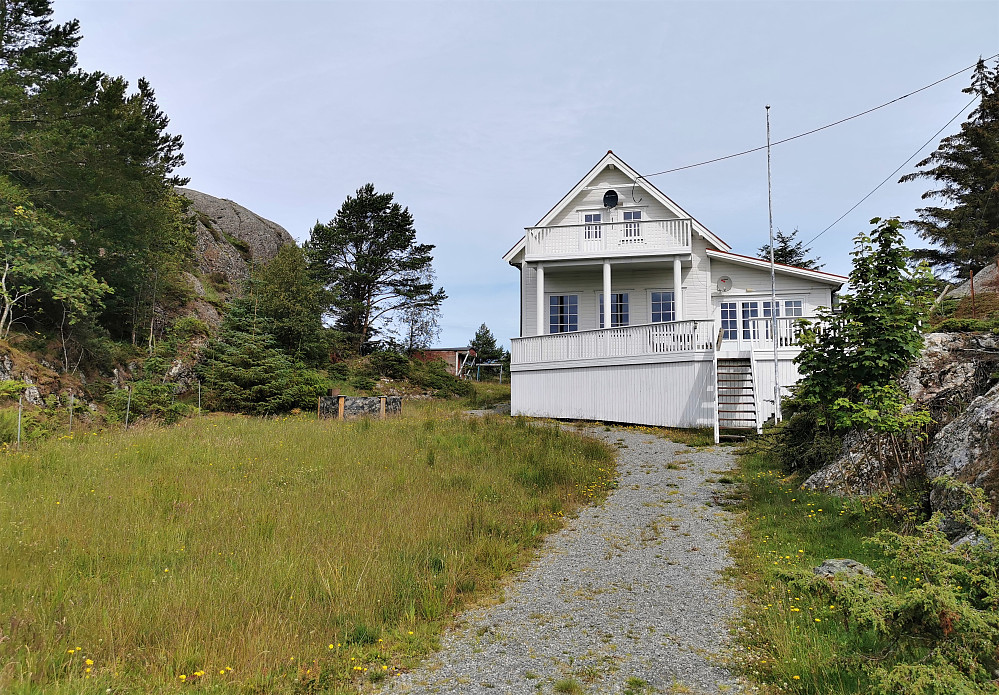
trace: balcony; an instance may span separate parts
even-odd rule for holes
[[[534,365],[596,360],[647,362],[692,357],[694,353],[703,353],[715,350],[722,354],[740,354],[750,351],[772,351],[774,347],[772,318],[754,318],[739,321],[737,326],[723,328],[720,323],[710,319],[680,321],[514,338],[511,342],[511,365],[514,371]],[[801,318],[777,318],[777,346],[779,350],[798,349],[800,336],[806,325]]]
[[[691,218],[665,220],[648,220],[629,222],[616,222],[528,228],[526,238],[526,261],[538,261],[575,258],[679,254],[691,253]]]

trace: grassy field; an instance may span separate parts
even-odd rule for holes
[[[612,456],[601,443],[515,419],[462,417],[453,406],[426,402],[389,421],[318,422],[307,416],[268,420],[212,415],[175,426],[63,437],[0,457],[0,691],[17,693],[230,692],[349,692],[404,669],[432,647],[441,628],[458,608],[494,589],[499,578],[524,563],[543,534],[560,527],[564,515],[601,497],[613,481]]]

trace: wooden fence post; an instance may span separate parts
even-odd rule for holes
[[[338,420],[344,420],[345,400],[345,396],[342,395],[337,397],[338,403]]]
[[[379,404],[380,411],[380,419],[386,419],[386,396],[379,396],[380,406]]]

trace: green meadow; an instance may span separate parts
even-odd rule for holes
[[[188,420],[176,426],[74,435],[35,443],[0,460],[0,691],[17,693],[228,692],[350,692],[410,667],[435,644],[440,631],[461,607],[494,595],[500,579],[529,560],[533,547],[578,507],[601,499],[614,480],[613,457],[604,445],[549,426],[508,418],[468,418],[450,404],[424,403],[391,420],[319,421],[306,415],[270,420],[217,415]]]

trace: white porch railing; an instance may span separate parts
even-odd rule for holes
[[[739,319],[737,327],[734,331],[730,328],[722,334],[721,349],[756,350],[772,350],[774,346],[772,337],[774,333],[773,318],[753,318],[751,319]],[[778,317],[776,327],[777,349],[797,347],[803,330],[801,317]]]
[[[774,346],[771,337],[774,333],[772,319],[768,318],[739,319],[737,329],[726,332],[715,320],[691,320],[514,338],[511,342],[511,364],[518,365],[575,360],[628,357],[710,350],[727,351],[770,351]],[[801,317],[777,318],[777,349],[796,348],[803,330]]]
[[[632,357],[713,349],[715,326],[711,320],[689,321],[648,324],[623,327],[515,338],[511,342],[511,361],[513,365],[560,361],[593,359],[615,357]]]
[[[526,260],[533,260],[563,257],[573,257],[627,255],[662,252],[689,252],[691,241],[691,219],[674,219],[670,220],[651,220],[527,228]]]

